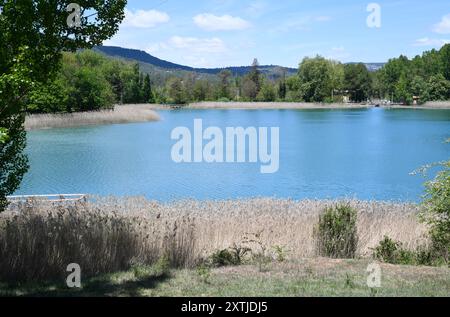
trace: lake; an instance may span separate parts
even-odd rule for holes
[[[356,198],[366,200],[419,201],[423,191],[424,177],[409,174],[425,164],[450,159],[450,145],[443,142],[450,137],[450,110],[414,110],[373,108],[353,110],[197,110],[160,111],[162,120],[158,122],[33,131],[28,133],[28,151],[31,168],[16,194],[31,194],[82,193],[123,196],[145,196],[153,200],[166,201],[191,198],[203,200],[260,197],[270,197],[299,199],[308,198]],[[182,126],[192,128],[195,119],[203,119],[203,126],[232,127],[279,127],[280,135],[279,171],[274,174],[260,174],[260,164],[246,163],[206,163],[176,164],[171,158],[171,150],[176,141],[171,139],[171,133],[174,128]]]

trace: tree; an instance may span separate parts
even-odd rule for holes
[[[416,96],[420,97],[421,104],[429,100],[428,89],[427,83],[424,79],[423,77],[416,75],[413,79],[411,83],[410,90],[413,95],[414,96]]]
[[[443,75],[445,78],[445,79],[450,81],[450,44],[447,44],[443,46],[439,52],[439,53],[441,60],[442,65]]]
[[[410,62],[408,58],[404,56],[400,56],[399,58],[389,60],[387,64],[380,71],[380,77],[382,84],[384,92],[391,98],[392,95],[395,94],[398,89],[397,84],[402,74],[407,74],[410,67]]]
[[[254,81],[248,76],[246,76],[243,81],[242,86],[242,94],[245,100],[252,101],[254,101],[256,98],[258,94],[258,88]]]
[[[140,69],[139,64],[136,63],[133,67],[133,77],[130,88],[130,102],[133,103],[140,103],[142,99],[142,90]]]
[[[152,90],[150,77],[149,74],[147,74],[144,79],[143,84],[143,102],[146,103],[153,103],[154,101]]]
[[[297,76],[290,76],[292,77],[288,77],[286,81],[287,91],[286,99],[292,102],[297,101],[303,101],[303,97],[302,93],[301,86],[300,78]]]
[[[195,82],[193,90],[193,100],[196,101],[203,101],[207,100],[209,91],[209,84],[207,81],[203,80],[199,80]]]
[[[285,100],[287,93],[287,88],[286,81],[287,80],[283,79],[278,82],[278,89],[277,93],[280,100]]]
[[[277,96],[277,94],[274,86],[273,85],[273,84],[266,80],[262,85],[261,89],[257,97],[258,101],[271,102],[275,101]]]
[[[261,84],[262,78],[261,73],[259,69],[259,63],[257,59],[255,58],[252,64],[250,72],[245,77],[242,83],[242,93],[245,99],[252,101],[256,100],[256,99],[261,88]]]
[[[0,128],[8,133],[6,140],[0,144],[0,211],[6,207],[7,203],[6,196],[12,193],[16,190],[28,168],[27,158],[23,152],[25,147],[24,114],[26,107],[26,95],[37,85],[46,83],[53,77],[60,66],[61,51],[74,51],[80,48],[87,48],[98,45],[115,34],[121,21],[124,17],[125,0],[89,0],[77,1],[82,7],[81,13],[97,14],[95,18],[82,17],[79,26],[68,23],[68,13],[66,9],[72,1],[68,0],[0,0],[0,59]]]
[[[344,89],[349,91],[351,100],[357,102],[366,101],[369,97],[371,89],[371,79],[370,74],[365,65],[361,63],[357,64],[348,64],[344,66],[344,83],[345,81]]]
[[[286,98],[287,93],[286,76],[286,69],[284,68],[281,69],[282,75],[281,73],[281,78],[278,83],[277,94],[279,99],[281,100],[285,100]]]
[[[426,193],[423,204],[424,210],[421,215],[423,220],[430,226],[431,239],[432,245],[431,245],[434,255],[445,260],[447,264],[449,263],[450,253],[450,161],[440,164],[443,168],[443,170],[439,172],[434,180],[426,183]]]
[[[171,102],[175,104],[182,104],[186,103],[186,100],[184,90],[183,83],[181,79],[177,77],[171,77],[167,82],[166,86],[168,97],[169,97]]]
[[[446,100],[450,97],[450,81],[446,80],[444,76],[441,74],[436,74],[438,75],[431,76],[428,82],[427,89],[427,94],[431,100],[435,101]]]
[[[333,88],[333,63],[320,56],[313,58],[305,58],[300,65],[298,75],[302,86],[300,87],[303,98],[306,102],[323,102],[326,98],[331,96]]]
[[[410,84],[405,73],[402,73],[398,81],[395,86],[395,98],[402,103],[407,104],[411,104],[412,98],[412,96],[410,92],[409,93]]]
[[[79,112],[97,110],[108,108],[112,106],[115,98],[110,85],[101,73],[89,68],[84,67],[81,68],[74,74],[73,89],[69,99],[69,103],[71,107],[71,111]]]
[[[230,79],[232,76],[232,74],[230,70],[223,70],[218,74],[219,80],[219,98],[225,98],[230,99]]]

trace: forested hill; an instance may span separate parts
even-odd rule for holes
[[[99,46],[93,49],[107,55],[113,57],[117,57],[136,61],[152,65],[158,67],[171,70],[181,70],[214,75],[218,74],[225,69],[230,70],[235,75],[243,76],[250,72],[252,66],[242,66],[222,68],[195,68],[177,64],[160,59],[140,50],[109,46]],[[284,68],[287,75],[291,75],[297,72],[297,69],[271,65],[262,65],[258,67],[263,74],[269,75],[275,73],[282,73]]]
[[[230,70],[235,75],[242,76],[247,74],[251,71],[251,66],[239,66],[223,68],[195,68],[170,62],[160,59],[149,54],[144,51],[111,46],[99,46],[93,49],[111,57],[115,57],[137,61],[137,62],[149,64],[153,66],[169,70],[180,70],[206,74],[212,75],[216,75],[225,69]],[[278,77],[285,71],[288,76],[296,73],[298,69],[273,65],[261,65],[258,69],[268,77]],[[365,63],[367,69],[371,72],[377,71],[383,67],[385,63]]]

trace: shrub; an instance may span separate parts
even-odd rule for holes
[[[386,235],[384,238],[374,250],[374,258],[387,263],[395,264],[397,261],[397,255],[400,245],[398,242],[394,241],[388,237]]]
[[[274,254],[275,252],[275,257],[276,261],[281,263],[286,261],[287,257],[287,252],[284,247],[278,245],[274,245],[276,246],[273,246]]]
[[[432,265],[436,264],[436,260],[430,248],[426,247],[418,247],[416,251],[404,249],[400,242],[395,241],[390,238],[386,236],[384,238],[374,250],[373,254],[374,258],[385,263],[405,265]]]
[[[358,240],[357,233],[357,211],[352,208],[348,205],[337,205],[326,209],[319,218],[319,222],[314,232],[316,247],[316,251],[319,255],[334,258],[354,258],[356,254]]]
[[[450,249],[450,161],[442,164],[444,170],[438,173],[435,179],[426,183],[426,193],[423,204],[424,210],[421,216],[423,221],[430,225],[430,232],[432,244],[431,248],[434,255],[437,258],[443,259],[447,264],[449,263]]]
[[[197,274],[199,278],[203,283],[208,284],[209,284],[209,280],[211,276],[211,267],[207,265],[203,264],[198,267],[197,268]]]
[[[242,263],[240,258],[235,251],[233,253],[231,249],[224,249],[218,251],[211,255],[211,264],[216,267],[230,266],[234,266],[239,265]]]

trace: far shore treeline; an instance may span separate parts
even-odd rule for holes
[[[99,110],[112,108],[116,104],[156,103],[167,104],[180,104],[205,101],[317,102],[321,103],[342,102],[365,102],[369,100],[384,100],[407,105],[412,104],[415,98],[417,103],[424,103],[428,101],[442,101],[450,99],[450,43],[438,50],[428,51],[412,59],[402,56],[392,59],[379,70],[375,72],[369,72],[364,64],[344,64],[318,56],[303,59],[296,74],[290,77],[281,67],[277,76],[266,77],[259,69],[259,62],[255,59],[249,72],[243,76],[238,76],[227,70],[205,78],[193,72],[163,76],[159,74],[142,72],[138,63],[105,56],[92,50],[86,50],[75,53],[63,53],[60,70],[48,83],[39,85],[29,94],[27,112],[36,113],[73,112]]]

